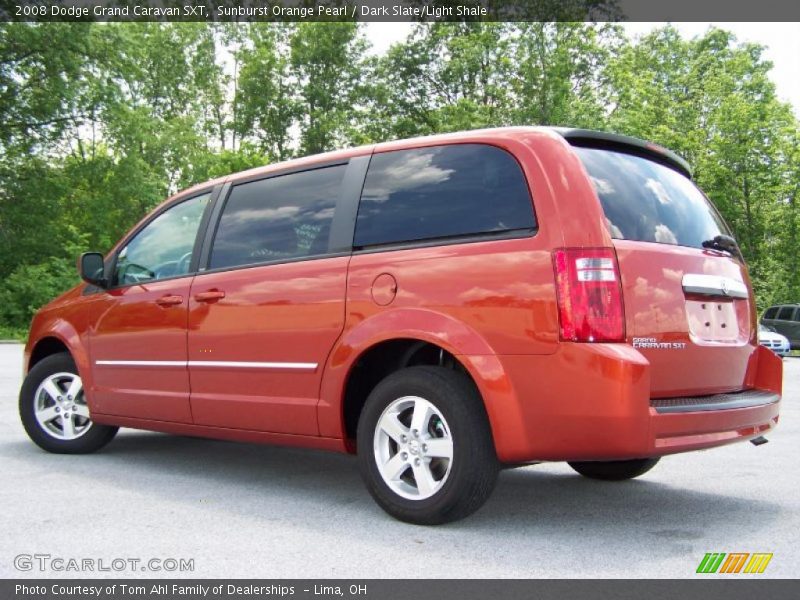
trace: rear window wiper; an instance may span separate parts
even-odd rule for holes
[[[727,235],[721,234],[716,236],[712,239],[703,241],[701,246],[704,248],[728,252],[735,258],[737,258],[743,265],[745,262],[742,253],[735,239]]]

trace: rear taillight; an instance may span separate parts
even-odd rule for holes
[[[617,259],[613,248],[566,248],[553,251],[560,324],[560,336],[563,341],[586,342],[624,342],[624,311]]]

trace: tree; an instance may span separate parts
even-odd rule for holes
[[[291,37],[291,66],[297,81],[298,108],[300,136],[300,155],[306,155],[326,151],[346,142],[356,134],[360,100],[368,75],[365,71],[368,64],[364,56],[368,45],[358,25],[352,22],[331,23],[327,22],[305,22],[299,24]]]
[[[277,24],[253,23],[245,25],[235,57],[240,66],[236,94],[235,130],[240,139],[247,139],[273,160],[279,161],[291,158],[291,126],[298,117],[297,80],[291,77],[291,62],[289,40],[295,26],[288,24]]]
[[[22,23],[0,23],[0,151],[9,152],[15,148],[19,151],[30,151],[52,142],[83,113],[82,91],[87,87],[92,63],[96,61],[99,49],[93,27],[85,23],[67,23],[54,26],[45,26]]]
[[[378,83],[372,88],[373,106],[377,115],[370,127],[371,137],[403,137],[505,124],[509,123],[509,81],[514,71],[509,53],[508,25],[501,23],[467,23],[438,23],[419,25],[407,42],[394,45],[376,65]]]
[[[621,32],[618,26],[581,23],[533,23],[520,24],[515,31],[513,62],[517,65],[515,76],[510,80],[516,102],[512,110],[512,121],[518,124],[561,125],[596,128],[604,122],[610,87],[608,82],[607,63],[621,42]]]

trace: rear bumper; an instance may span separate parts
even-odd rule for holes
[[[556,354],[545,356],[500,356],[515,401],[493,402],[491,396],[486,401],[499,459],[507,464],[541,460],[616,460],[657,456],[707,448],[758,437],[772,430],[778,422],[782,384],[782,360],[765,347],[754,347],[747,374],[747,392],[736,394],[722,394],[690,398],[650,399],[650,364],[636,349],[624,344],[561,344]]]
[[[749,389],[738,392],[689,397],[651,398],[650,405],[657,415],[668,414],[714,411],[760,407],[780,401],[780,395],[771,391],[755,389]]]
[[[665,414],[659,414],[654,411],[651,416],[652,426],[652,439],[648,455],[661,455],[713,447],[733,442],[747,440],[763,435],[773,429],[778,422],[779,400],[769,404],[739,409],[724,409],[711,412],[692,412]]]

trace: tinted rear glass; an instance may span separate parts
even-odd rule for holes
[[[591,177],[606,216],[606,224],[613,238],[696,247],[702,247],[702,242],[711,239],[720,234],[730,235],[728,228],[699,189],[685,176],[668,167],[647,159],[632,155],[603,149],[574,147]]]
[[[476,144],[464,144],[433,147],[376,154],[371,159],[358,213],[354,244],[358,247],[518,230],[531,230],[535,225],[532,204],[526,181],[518,163],[509,153],[496,147]]]
[[[777,317],[778,320],[791,320],[794,312],[794,307],[782,307]]]

